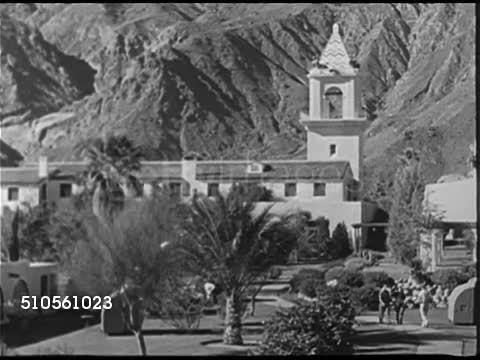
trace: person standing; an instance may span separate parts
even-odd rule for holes
[[[432,299],[429,287],[424,284],[421,288],[420,292],[418,296],[419,304],[419,309],[421,320],[422,320],[421,325],[423,327],[428,327],[429,323],[428,318],[428,313],[430,305],[432,301]]]
[[[386,311],[387,313],[387,318],[389,323],[390,321],[391,299],[390,289],[388,287],[386,283],[385,283],[380,290],[379,295],[379,323],[382,325],[384,317]]]
[[[403,323],[403,316],[405,311],[406,305],[406,293],[402,287],[398,287],[393,290],[392,295],[393,301],[393,305],[396,315],[396,321],[399,326]]]

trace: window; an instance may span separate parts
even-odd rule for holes
[[[217,196],[219,193],[219,184],[217,183],[210,183],[208,184],[207,195],[210,196]]]
[[[314,196],[325,196],[326,194],[326,184],[324,183],[314,183]]]
[[[170,183],[169,186],[169,190],[172,195],[179,196],[181,191],[181,183]]]
[[[339,88],[335,87],[330,87],[325,94],[326,103],[328,111],[328,118],[333,119],[339,119],[343,118],[343,93]]]
[[[296,183],[286,183],[285,186],[285,196],[288,197],[292,197],[297,195],[297,190]]]
[[[334,156],[335,155],[337,150],[336,148],[336,144],[330,144],[329,147],[330,156]]]
[[[19,200],[19,188],[17,187],[10,187],[12,188],[8,188],[8,201],[15,201]]]
[[[67,198],[71,196],[72,194],[72,184],[68,183],[61,183],[60,186],[60,198]]]
[[[248,165],[247,170],[248,173],[262,173],[263,169],[263,165],[259,163],[252,163]]]

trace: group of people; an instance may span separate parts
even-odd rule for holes
[[[386,312],[388,322],[391,323],[390,317],[392,309],[395,311],[397,324],[402,324],[405,310],[408,308],[418,307],[422,321],[421,327],[429,327],[428,314],[429,310],[432,306],[439,307],[446,307],[449,294],[449,288],[442,289],[440,285],[430,285],[425,282],[421,284],[415,281],[411,277],[407,280],[387,281],[380,290],[379,295],[379,323],[383,323]]]

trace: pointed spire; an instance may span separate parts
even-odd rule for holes
[[[327,66],[330,71],[336,71],[342,75],[356,75],[357,71],[352,65],[339,31],[339,25],[335,23],[332,29],[332,33],[328,42],[321,55],[319,63],[322,65]]]

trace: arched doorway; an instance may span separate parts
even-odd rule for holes
[[[341,90],[337,87],[329,87],[325,93],[326,107],[327,113],[327,117],[331,119],[338,119],[343,118],[343,94]]]

